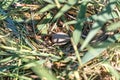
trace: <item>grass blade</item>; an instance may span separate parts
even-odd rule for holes
[[[52,80],[58,80],[58,79],[54,77],[56,76],[52,76],[54,75],[50,72],[48,72],[50,71],[43,66],[44,65],[39,65],[38,63],[34,63],[34,67],[32,67],[32,69],[41,79]]]
[[[97,45],[93,47],[90,47],[87,53],[85,53],[85,54],[82,58],[82,63],[84,64],[94,58],[101,54],[104,50],[106,50],[108,46],[112,46],[112,42],[114,45],[114,42],[120,38],[120,35],[118,34],[114,35],[113,37],[109,38],[105,41],[99,44],[95,44]]]
[[[39,13],[43,13],[50,10],[51,9],[52,9],[57,6],[54,4],[49,4],[43,8],[39,11],[37,12]]]
[[[97,33],[102,27],[104,24],[106,22],[111,19],[111,16],[113,19],[111,11],[115,8],[114,4],[115,6],[114,2],[110,2],[112,3],[108,3],[110,4],[105,8],[103,10],[99,15],[95,15],[90,18],[92,19],[93,17],[96,22],[92,25],[92,29],[89,33],[87,37],[81,47],[80,50],[83,50],[88,44]]]
[[[55,16],[53,20],[53,21],[60,17],[66,12],[74,5],[76,4],[77,0],[68,0],[68,3],[63,6],[60,10]]]
[[[75,31],[73,33],[73,39],[76,45],[77,43],[78,45],[81,35],[81,33],[84,20],[83,22],[81,19],[85,18],[85,15],[87,6],[87,2],[86,1],[84,2],[80,5],[80,10],[78,14],[77,20],[81,20],[80,22],[78,21],[75,26]]]
[[[104,61],[102,65],[108,70],[109,70],[110,74],[113,74],[111,75],[115,76],[116,80],[120,80],[120,74],[111,66],[109,62],[106,61],[105,63]]]

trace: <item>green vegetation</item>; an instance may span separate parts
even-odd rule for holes
[[[0,0],[0,80],[120,80],[120,18],[120,0]]]

